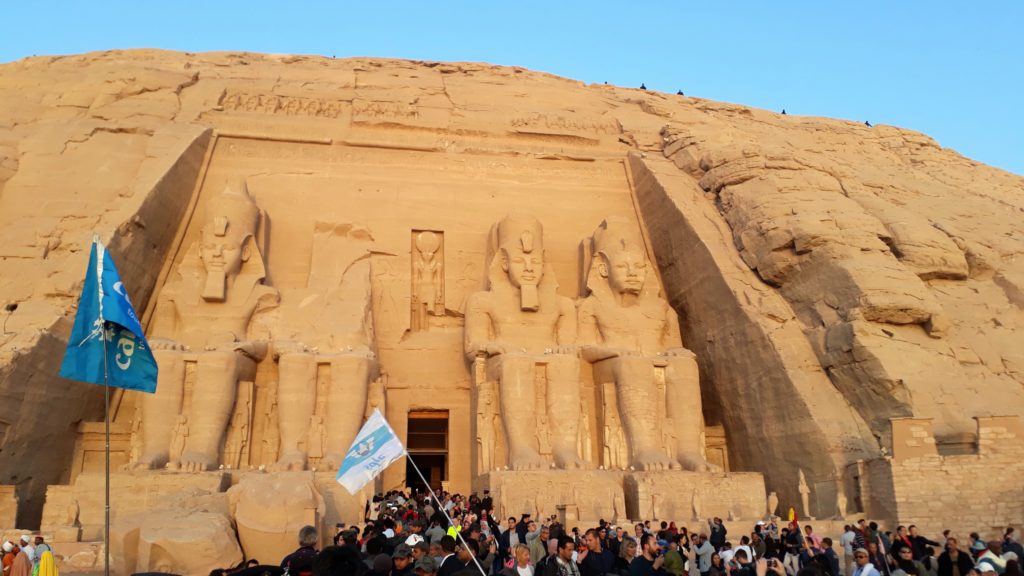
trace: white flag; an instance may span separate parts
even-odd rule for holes
[[[371,481],[393,462],[405,455],[405,450],[401,442],[379,410],[375,410],[360,430],[339,469],[336,480],[353,495]]]

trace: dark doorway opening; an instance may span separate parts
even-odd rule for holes
[[[426,486],[413,467],[412,462],[417,466],[432,489],[440,490],[448,477],[448,411],[421,410],[410,412],[408,422],[407,448],[410,462],[407,462],[406,485],[414,490],[425,490]]]

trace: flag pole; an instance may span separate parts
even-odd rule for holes
[[[105,472],[104,541],[104,575],[109,576],[110,572],[109,562],[110,558],[109,544],[110,540],[110,421],[109,417],[110,389],[108,381],[107,360],[107,341],[106,328],[104,327],[103,341],[104,355],[104,391],[105,455]]]
[[[98,287],[98,296],[100,301],[99,310],[99,320],[101,324],[101,338],[103,349],[104,410],[105,467],[104,486],[104,576],[110,576],[110,552],[109,548],[110,542],[110,422],[109,415],[110,395],[107,346],[108,335],[106,322],[103,316],[103,283],[102,276],[104,252],[101,248],[97,249],[98,261],[97,279]],[[98,236],[94,236],[94,243],[99,244]]]
[[[403,450],[404,454],[411,465],[428,490],[431,496],[438,505],[438,510],[440,510],[448,522],[450,526],[454,526],[454,523],[447,513],[443,505],[437,497],[432,488],[429,482],[427,482],[424,476],[407,450]],[[457,528],[456,533],[457,538],[472,554],[472,558],[474,563],[480,572],[482,576],[487,576],[487,572],[483,569],[478,560],[476,553],[472,551],[461,534],[461,530]]]

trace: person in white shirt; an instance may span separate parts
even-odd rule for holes
[[[747,536],[742,536],[739,546],[735,547],[734,554],[740,550],[744,550],[746,554],[747,559],[752,562],[757,559],[750,545],[750,538]]]
[[[879,572],[869,560],[869,554],[867,550],[863,548],[859,548],[854,551],[854,559],[856,566],[851,576],[880,576]]]
[[[31,562],[36,563],[35,549],[32,544],[32,540],[31,536],[26,534],[21,536],[20,540],[21,544],[20,545],[21,549],[25,552]]]
[[[719,552],[719,555],[721,559],[723,564],[728,564],[732,559],[735,553],[731,543],[727,541],[724,546]]]
[[[852,572],[853,556],[853,545],[856,535],[851,525],[845,525],[843,534],[840,537],[839,542],[842,547],[844,556],[844,570],[843,574],[846,576],[851,576]]]

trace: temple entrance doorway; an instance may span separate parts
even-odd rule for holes
[[[416,410],[409,413],[408,424],[407,448],[410,460],[414,461],[431,487],[438,491],[448,479],[448,410]],[[425,490],[425,485],[413,468],[412,463],[407,463],[406,484],[410,489]]]

